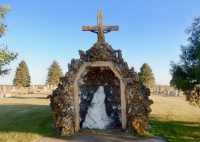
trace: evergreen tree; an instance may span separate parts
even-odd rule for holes
[[[63,75],[62,70],[57,62],[54,60],[50,67],[49,66],[48,71],[47,80],[46,81],[54,86],[58,84],[60,79],[60,77],[64,76]]]
[[[17,67],[14,80],[13,81],[13,85],[19,87],[29,87],[30,85],[30,78],[31,78],[29,74],[29,70],[27,65],[25,61],[23,59],[19,65],[19,67]]]
[[[170,65],[171,67],[170,72],[172,76],[172,78],[170,82],[171,86],[174,86],[180,89],[185,92],[186,95],[193,89],[195,85],[200,83],[200,15],[199,17],[194,19],[194,21],[188,29],[186,29],[186,33],[191,35],[190,36],[188,39],[189,44],[185,46],[181,45],[181,52],[180,59],[179,63],[174,63],[172,60]]]
[[[138,74],[140,78],[143,82],[144,85],[148,87],[150,86],[151,87],[155,84],[155,80],[154,75],[152,72],[152,70],[148,64],[146,63],[144,63],[140,69],[140,72]]]
[[[18,54],[13,52],[10,52],[7,47],[8,46],[4,46],[3,44],[0,44],[0,76],[6,75],[10,73],[8,72],[12,69],[4,68],[4,69],[2,68],[6,65],[10,65],[8,64],[13,60],[17,58]],[[5,24],[2,22],[4,18],[6,13],[10,11],[10,7],[8,6],[0,6],[0,37],[1,39],[2,35],[5,35],[5,31],[7,30],[7,25],[3,25]]]

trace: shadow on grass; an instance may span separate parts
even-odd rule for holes
[[[11,132],[22,132],[26,133],[37,134],[45,136],[49,136],[53,137],[58,136],[56,132],[52,129],[51,125],[53,121],[50,107],[46,105],[23,105],[19,104],[21,105],[0,105],[0,140],[2,137],[1,136],[1,132],[6,132],[6,133]],[[2,134],[6,134],[4,133],[2,133]]]
[[[159,121],[153,118],[150,118],[149,122],[152,127],[149,132],[155,136],[162,136],[169,140],[169,141],[174,142],[199,142],[200,140],[200,123],[198,122],[194,122],[176,121]]]

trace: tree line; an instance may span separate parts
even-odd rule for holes
[[[14,79],[13,80],[13,85],[19,87],[29,87],[31,82],[31,78],[30,76],[28,67],[25,61],[23,59],[19,64],[19,65],[16,70]],[[59,82],[60,77],[64,76],[63,75],[62,70],[59,65],[57,61],[54,60],[53,62],[47,70],[48,70],[47,78],[46,83],[53,84],[51,85],[56,86]]]
[[[30,76],[28,67],[25,61],[23,60],[22,60],[16,70],[14,79],[13,80],[13,85],[19,87],[29,87],[31,82],[31,78]],[[7,68],[4,67],[7,65],[9,65],[10,62],[16,59],[17,59],[18,53],[9,51],[7,45],[0,44],[0,76],[4,76],[9,74],[11,69]],[[57,62],[54,60],[50,67],[48,69],[47,82],[55,86],[56,85],[58,84],[59,80],[60,77],[63,76],[62,70]],[[7,31],[8,27],[3,21],[5,19],[5,15],[12,9],[8,6],[1,6],[0,4],[0,38],[2,38],[2,36],[5,36],[5,32]]]

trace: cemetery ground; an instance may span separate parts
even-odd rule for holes
[[[51,126],[53,119],[51,113],[51,109],[49,105],[50,101],[45,97],[51,92],[38,92],[34,94],[27,94],[16,92],[8,92],[13,96],[10,98],[0,98],[0,141],[5,142],[27,142],[36,141],[43,136],[48,137],[59,137],[56,133]],[[161,136],[169,141],[176,142],[200,142],[200,108],[192,106],[185,100],[185,96],[181,96],[175,97],[167,95],[161,94],[156,94],[152,93],[152,98],[155,104],[151,105],[152,110],[149,121],[152,127],[148,133],[144,136],[140,136],[132,134],[134,137],[140,137],[140,139],[145,139],[145,137],[156,136]],[[86,135],[92,135],[87,133],[81,136],[81,140],[84,141]],[[118,138],[116,134],[109,135],[114,137],[113,141]],[[63,139],[68,139],[67,137]]]

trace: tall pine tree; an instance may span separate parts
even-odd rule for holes
[[[19,87],[29,87],[30,85],[31,80],[30,82],[30,80],[31,78],[29,74],[29,70],[27,65],[25,61],[23,59],[19,65],[19,67],[17,67],[14,80],[13,81],[13,85]]]
[[[151,68],[150,67],[147,63],[144,63],[140,69],[140,72],[137,74],[139,75],[141,80],[142,80],[144,85],[147,87],[153,87],[151,86],[155,85],[155,80],[154,75]]]
[[[60,77],[64,76],[63,75],[62,70],[57,62],[54,60],[50,67],[48,69],[47,81],[46,79],[47,83],[52,84],[54,86],[58,84],[59,82]]]

